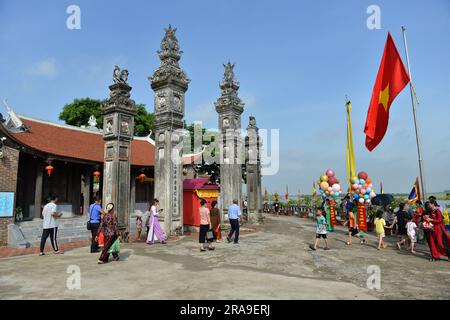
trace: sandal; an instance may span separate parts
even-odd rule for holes
[[[351,243],[350,242],[346,242],[346,245],[351,245]]]
[[[54,254],[64,254],[64,251],[63,251],[57,250],[59,251],[55,251]]]
[[[360,242],[361,246],[362,245],[366,243],[366,239],[362,239]]]
[[[206,251],[206,249],[200,249],[200,252],[202,252]]]
[[[44,252],[40,252],[39,255],[40,256],[44,256],[46,254]]]
[[[208,250],[212,251],[216,249],[213,247],[208,247]]]
[[[100,260],[98,260],[98,264],[105,264],[105,262]]]

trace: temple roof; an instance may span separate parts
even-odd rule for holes
[[[2,124],[0,126],[6,129],[7,133],[17,143],[30,150],[44,154],[45,157],[60,158],[67,160],[73,159],[74,160],[100,163],[104,163],[104,140],[101,132],[64,124],[60,124],[19,115],[20,119],[27,128],[27,131],[17,131],[7,130]],[[155,142],[149,137],[133,137],[131,148],[131,165],[136,166],[151,167],[155,165]],[[187,154],[183,156],[183,164],[186,165],[193,163],[202,156],[203,150],[194,154]]]
[[[51,156],[89,161],[103,163],[104,147],[104,141],[101,133],[87,129],[44,121],[23,116],[19,116],[22,121],[30,130],[23,132],[8,132],[12,137],[25,147],[47,154]],[[148,138],[136,137],[132,140],[131,153],[131,164],[137,166],[154,166],[155,156],[155,150],[154,141]]]

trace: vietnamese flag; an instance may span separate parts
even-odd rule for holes
[[[409,75],[403,63],[390,33],[388,35],[382,59],[373,90],[370,105],[368,110],[364,132],[366,135],[365,145],[370,152],[381,142],[387,130],[389,119],[389,110],[391,105],[395,98],[410,81]]]

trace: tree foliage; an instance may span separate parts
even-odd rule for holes
[[[83,98],[81,99],[74,99],[74,101],[65,105],[59,116],[59,119],[64,120],[66,124],[80,127],[88,125],[89,118],[93,115],[97,121],[96,127],[100,129],[103,127],[103,117],[101,113],[102,103],[100,100],[88,98]],[[136,104],[136,109],[137,113],[135,119],[134,134],[137,136],[146,136],[151,132],[154,137],[153,128],[155,117],[154,113],[147,112],[144,104]]]
[[[88,125],[88,120],[93,114],[97,120],[97,128],[101,128],[103,123],[101,112],[102,105],[100,100],[93,99],[89,98],[84,98],[82,99],[76,99],[71,103],[65,105],[62,111],[59,116],[59,120],[64,120],[66,124],[80,127]]]

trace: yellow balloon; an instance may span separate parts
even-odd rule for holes
[[[324,175],[320,177],[320,180],[324,182],[328,181],[328,176]]]
[[[353,184],[356,183],[357,180],[359,180],[358,177],[355,176],[351,178],[351,181]]]
[[[329,184],[325,181],[322,181],[320,185],[321,189],[327,191],[328,191]]]

